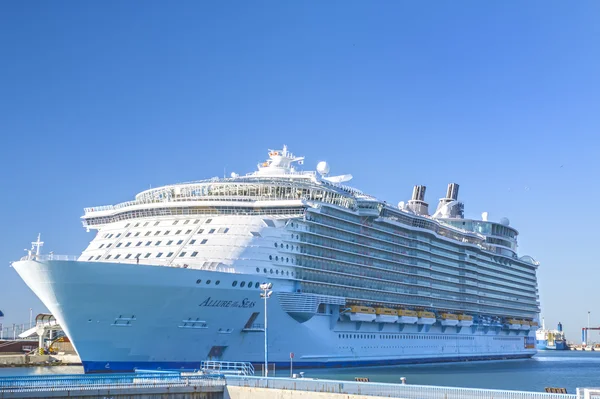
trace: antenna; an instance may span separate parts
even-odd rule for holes
[[[31,251],[33,252],[35,248],[36,257],[37,256],[39,256],[41,246],[43,246],[44,242],[41,241],[41,233],[38,233],[37,241],[36,242],[32,242],[32,246]]]

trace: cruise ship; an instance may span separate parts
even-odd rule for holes
[[[424,186],[415,186],[410,200],[393,205],[346,185],[352,175],[331,175],[328,163],[319,161],[315,171],[299,171],[305,157],[295,157],[285,146],[280,150],[269,150],[267,159],[253,173],[164,186],[143,191],[130,202],[84,209],[83,226],[96,235],[78,258],[41,253],[39,238],[28,255],[11,265],[54,315],[77,350],[86,372],[108,372],[153,369],[197,368],[203,360],[240,361],[263,364],[266,335],[269,366],[286,367],[293,356],[294,366],[309,367],[384,365],[404,363],[524,358],[535,355],[539,308],[536,273],[539,263],[529,256],[517,256],[517,232],[505,218],[493,223],[484,212],[481,220],[464,219],[464,205],[458,199],[459,186],[453,182],[430,215]]]

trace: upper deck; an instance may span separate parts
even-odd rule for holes
[[[424,200],[425,186],[416,186],[411,201],[394,206],[370,196],[355,188],[342,184],[352,179],[352,175],[329,176],[330,169],[328,163],[320,162],[315,171],[298,171],[295,166],[304,164],[304,157],[296,157],[284,146],[282,150],[269,150],[269,159],[257,165],[257,171],[243,175],[232,173],[228,178],[216,178],[164,186],[146,190],[136,195],[134,200],[112,205],[84,208],[83,225],[89,228],[98,228],[120,220],[175,215],[235,214],[239,212],[262,215],[283,214],[289,209],[297,210],[322,203],[333,205],[364,216],[386,217],[414,227],[424,228],[458,241],[479,245],[505,256],[516,257],[517,239],[518,232],[506,222],[497,223],[484,220],[483,221],[463,219],[463,204],[457,201],[458,185],[454,184],[449,185],[447,197],[440,199],[437,211],[429,216],[428,205]]]

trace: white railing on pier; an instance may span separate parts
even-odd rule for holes
[[[600,388],[578,388],[577,391],[577,398],[580,399],[600,399]]]
[[[254,376],[254,368],[252,364],[247,362],[238,362],[216,361],[201,361],[201,372],[212,374],[211,373],[232,375],[247,376]]]
[[[465,388],[384,383],[368,382],[357,382],[334,380],[325,380],[302,378],[271,378],[226,376],[227,385],[234,386],[291,390],[311,392],[323,392],[384,397],[394,397],[406,399],[599,399],[590,397],[578,397],[574,394],[562,394],[538,392]]]
[[[192,375],[183,376],[179,373],[156,373],[116,374],[84,375],[55,375],[12,377],[0,377],[0,398],[2,393],[13,392],[34,392],[67,391],[72,392],[103,389],[144,388],[189,387],[222,387],[226,384],[222,376]]]

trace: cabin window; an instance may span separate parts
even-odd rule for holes
[[[154,235],[155,236],[159,235],[160,233],[160,231],[156,231]]]
[[[126,255],[125,258],[125,259],[129,259],[131,257],[131,253],[130,253]]]
[[[173,254],[173,252],[169,252],[167,255],[167,257],[171,257]]]
[[[203,239],[201,242],[201,244],[205,244],[208,240],[207,239]]]
[[[179,257],[184,257],[186,254],[186,252],[181,252],[179,255]]]
[[[145,256],[145,258],[146,258],[150,257],[151,253],[147,253]]]
[[[194,251],[191,255],[192,257],[196,257],[198,253],[198,251]]]
[[[190,242],[188,243],[192,245],[196,243],[196,240],[194,239],[190,241]]]

